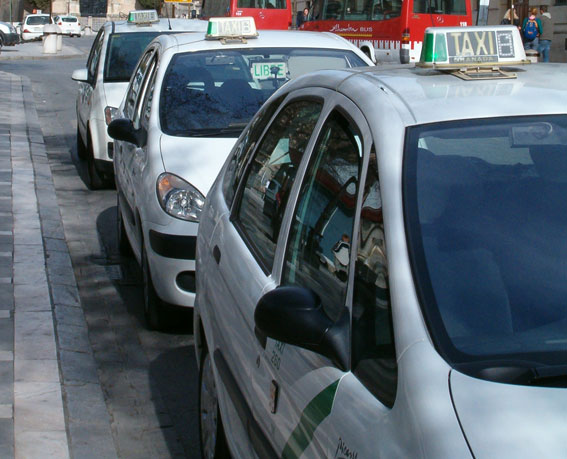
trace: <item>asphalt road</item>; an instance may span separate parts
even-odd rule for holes
[[[164,333],[146,331],[144,323],[141,275],[135,261],[119,256],[116,238],[116,194],[114,190],[90,191],[86,185],[86,163],[78,159],[76,151],[76,124],[75,103],[77,84],[70,79],[71,71],[85,66],[86,57],[79,59],[62,59],[3,62],[0,70],[29,77],[32,83],[36,105],[44,137],[64,226],[65,235],[69,247],[101,384],[110,417],[117,457],[136,458],[199,457],[197,410],[197,374],[191,326],[192,314],[180,310],[174,320],[180,328]],[[94,37],[66,38],[70,44],[88,53]]]

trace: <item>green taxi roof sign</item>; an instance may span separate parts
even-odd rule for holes
[[[502,26],[443,27],[429,27],[425,31],[420,60],[418,66],[449,70],[457,68],[495,67],[525,64],[529,63],[526,57],[521,38],[518,28],[512,25]]]
[[[258,35],[255,24],[254,18],[250,17],[229,17],[225,18],[215,17],[209,19],[207,28],[206,39],[218,40],[229,39],[237,39],[256,38]]]
[[[128,19],[128,23],[137,24],[147,24],[157,22],[159,22],[159,18],[158,14],[156,10],[134,10],[129,12]]]

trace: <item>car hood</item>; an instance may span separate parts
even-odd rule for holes
[[[104,82],[104,89],[106,101],[106,105],[117,108],[120,107],[122,101],[124,97],[128,87],[128,82]]]
[[[474,456],[478,458],[487,457],[513,457],[517,458],[552,457],[564,457],[567,450],[567,389],[560,388],[524,386],[499,383],[474,378],[452,370],[450,378],[451,389],[455,409],[463,430]]]
[[[162,135],[160,145],[165,171],[178,175],[193,185],[205,196],[208,192],[238,138],[199,138],[175,137]]]

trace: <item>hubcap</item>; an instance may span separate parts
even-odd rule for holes
[[[217,426],[218,420],[217,416],[218,410],[218,401],[210,354],[207,354],[203,363],[202,378],[200,386],[200,406],[201,444],[203,449],[202,453],[204,458],[214,458],[216,446]]]

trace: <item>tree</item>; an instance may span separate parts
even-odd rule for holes
[[[35,8],[44,12],[48,12],[50,6],[51,0],[29,0],[29,3]]]

